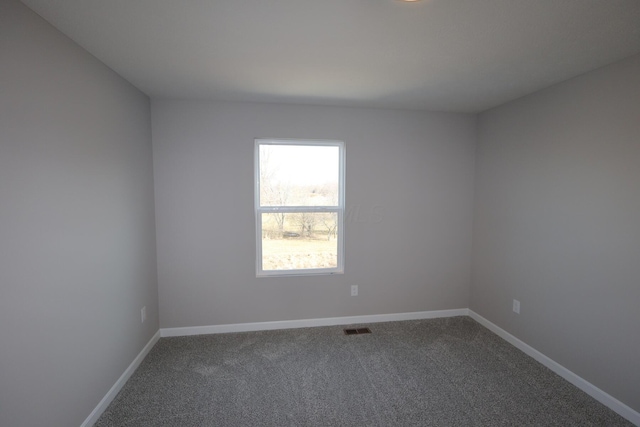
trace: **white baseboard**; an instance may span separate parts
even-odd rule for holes
[[[188,327],[168,328],[164,328],[160,330],[161,337],[168,337],[241,332],[297,328],[342,325],[348,325],[353,324],[425,319],[460,316],[467,316],[469,312],[467,308],[458,309],[415,312],[371,315],[310,319],[248,323]]]
[[[158,330],[120,377],[103,398],[87,418],[81,425],[81,427],[89,427],[94,424],[113,400],[124,385],[160,338],[160,331]]]
[[[471,310],[468,310],[469,316],[488,329],[508,342],[545,366],[592,397],[611,409],[634,424],[640,426],[640,413],[631,408],[597,387],[527,344],[493,323]]]

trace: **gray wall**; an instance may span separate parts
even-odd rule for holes
[[[150,112],[149,99],[16,0],[0,1],[0,426],[76,426],[82,423],[158,329]],[[140,308],[146,304],[149,318],[145,325],[140,322]]]
[[[471,309],[493,322],[634,409],[640,411],[640,257],[640,55],[584,75],[479,115]],[[511,305],[514,298],[521,301],[521,315],[513,314]]]
[[[469,303],[475,126],[475,117],[471,115],[310,106],[153,100],[152,110],[161,328],[176,327],[464,308]],[[334,139],[346,141],[346,274],[334,276],[255,278],[255,238],[253,186],[253,150],[256,137]],[[351,298],[348,286],[358,284],[361,295]]]

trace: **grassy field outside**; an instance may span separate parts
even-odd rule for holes
[[[329,239],[325,238],[289,238],[275,239],[263,238],[262,243],[263,270],[271,270],[307,269],[318,268],[337,268],[337,239]]]

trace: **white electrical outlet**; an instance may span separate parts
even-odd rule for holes
[[[146,306],[143,306],[141,310],[141,323],[144,323],[146,319]]]
[[[513,311],[518,314],[520,314],[520,304],[519,300],[514,299],[513,302]]]
[[[351,296],[357,296],[358,294],[358,285],[352,285],[351,288]]]

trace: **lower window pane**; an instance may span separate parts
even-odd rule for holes
[[[338,240],[337,235],[337,213],[312,213],[306,212],[304,213],[268,213],[262,214],[262,267],[263,271],[333,268],[337,267]]]

